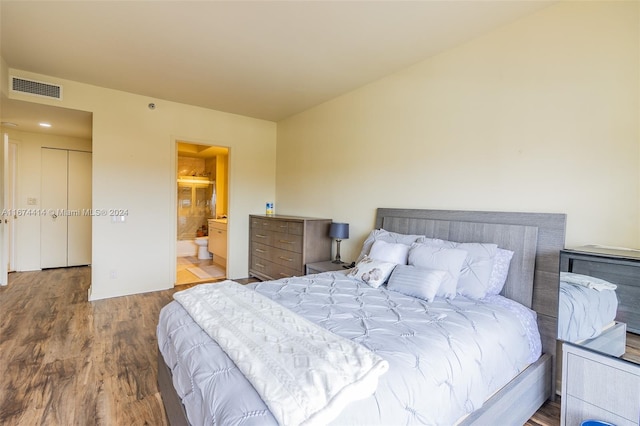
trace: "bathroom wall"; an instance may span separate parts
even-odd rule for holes
[[[214,185],[209,183],[215,179],[215,162],[210,159],[178,156],[178,183],[177,188],[178,194],[177,215],[178,224],[177,240],[191,240],[199,236],[203,236],[200,231],[206,232],[208,218],[212,217],[212,197]],[[202,182],[192,182],[193,180]]]

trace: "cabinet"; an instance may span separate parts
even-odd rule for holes
[[[586,419],[595,419],[612,423],[618,426],[638,425],[640,420],[640,366],[636,364],[614,357],[591,351],[569,343],[563,343],[563,387],[561,401],[561,426],[576,426]]]
[[[41,209],[47,213],[41,216],[41,242],[40,246],[41,260],[41,268],[47,268],[86,265],[91,263],[91,237],[92,219],[90,210],[92,206],[91,195],[92,160],[90,152],[84,152],[59,149],[42,148],[42,153]]]
[[[331,239],[329,235],[330,219],[311,218],[276,215],[271,216],[263,215],[250,215],[249,268],[249,275],[266,280],[277,279],[305,274],[304,264],[328,260],[331,258]]]
[[[216,219],[208,219],[208,226],[209,233],[208,242],[208,249],[213,255],[213,262],[221,266],[226,267],[227,249],[227,223],[221,221]]]

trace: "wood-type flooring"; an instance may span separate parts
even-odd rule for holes
[[[9,285],[0,289],[0,364],[3,370],[0,382],[0,424],[5,426],[24,425],[168,425],[157,385],[157,357],[156,326],[160,309],[171,300],[174,289],[89,302],[87,298],[91,272],[89,267],[74,267],[33,272],[10,273]],[[559,400],[545,404],[526,425],[530,426],[557,426],[560,418]]]

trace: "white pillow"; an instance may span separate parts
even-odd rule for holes
[[[423,268],[447,271],[447,275],[441,284],[436,295],[442,297],[453,299],[456,294],[457,283],[459,278],[462,266],[467,256],[467,252],[465,250],[433,246],[414,243],[411,247],[409,254],[408,263],[419,268]]]
[[[370,233],[366,240],[364,242],[361,252],[356,261],[357,262],[363,259],[365,255],[368,255],[372,246],[375,241],[380,240],[387,242],[404,244],[410,246],[420,238],[425,237],[420,235],[413,235],[403,234],[387,231],[383,229],[373,229]]]
[[[386,282],[396,265],[395,263],[381,261],[365,256],[361,261],[356,264],[356,266],[349,271],[348,276],[356,279],[375,288],[376,288]]]
[[[475,299],[481,299],[486,296],[497,250],[497,245],[490,243],[461,243],[437,239],[433,239],[424,237],[417,242],[431,246],[461,249],[467,251],[468,255],[463,264],[459,279],[457,285],[457,293]]]
[[[400,243],[391,243],[381,240],[376,240],[373,244],[368,255],[370,258],[402,265],[407,265],[408,253],[411,246]]]
[[[487,291],[487,295],[498,295],[502,290],[506,282],[510,265],[510,262],[515,252],[506,249],[498,248],[496,253]]]
[[[418,268],[410,265],[397,265],[390,277],[387,286],[388,289],[410,296],[426,300],[428,303],[433,301],[441,284],[448,274],[446,271],[422,268]]]

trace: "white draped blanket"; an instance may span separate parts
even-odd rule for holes
[[[186,309],[199,326],[217,342],[252,384],[279,423],[283,425],[316,424],[326,424],[336,417],[349,402],[369,396],[376,390],[379,376],[385,373],[389,367],[388,362],[361,345],[336,335],[303,318],[273,301],[232,281],[201,285],[174,294],[174,298]]]

